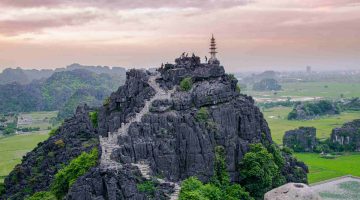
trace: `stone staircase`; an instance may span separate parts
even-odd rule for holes
[[[136,115],[127,122],[122,124],[118,131],[112,133],[108,132],[108,137],[104,137],[100,136],[100,143],[102,150],[102,154],[100,164],[100,168],[105,170],[108,169],[112,169],[117,170],[121,169],[121,164],[111,159],[111,155],[115,149],[121,148],[118,144],[118,136],[128,134],[128,130],[131,124],[136,122],[140,122],[142,118],[145,114],[149,112],[149,109],[154,100],[159,100],[170,99],[172,94],[175,90],[175,88],[169,91],[164,90],[156,83],[156,79],[160,78],[160,74],[156,73],[155,75],[151,75],[148,81],[149,85],[155,90],[155,95],[151,99],[146,101],[144,106],[140,112],[136,113]],[[134,163],[133,165],[138,167],[144,178],[150,179],[150,174],[151,170],[150,165],[143,161],[142,162]],[[175,191],[170,197],[171,200],[174,200],[178,199],[180,188],[179,184],[171,182],[167,182],[161,179],[157,179],[162,183],[167,183],[174,184]]]
[[[138,167],[141,173],[143,178],[150,179],[151,177],[151,169],[149,165],[149,164],[144,161],[140,161],[140,162],[132,164],[134,166]],[[170,200],[178,200],[179,195],[181,188],[178,182],[172,182],[164,180],[165,179],[156,178],[160,183],[161,184],[166,184],[166,183],[174,186],[174,190],[176,190],[169,196]]]

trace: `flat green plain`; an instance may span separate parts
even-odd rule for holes
[[[348,153],[340,156],[334,159],[329,159],[321,158],[319,154],[311,153],[295,153],[295,157],[304,162],[308,165],[310,173],[308,175],[308,179],[310,184],[346,175],[360,176],[360,153]]]
[[[48,131],[38,131],[40,132],[35,132],[28,134],[14,135],[6,137],[1,137],[0,140],[0,184],[4,181],[5,176],[7,176],[14,167],[21,162],[22,157],[28,152],[35,148],[39,142],[45,141],[48,137]]]
[[[301,126],[309,126],[317,128],[317,138],[321,139],[325,139],[330,137],[331,132],[333,128],[340,127],[346,122],[351,121],[355,119],[360,119],[360,111],[344,112],[338,115],[325,116],[312,120],[287,120],[287,116],[289,112],[293,109],[289,107],[274,107],[276,108],[264,109],[262,111],[268,124],[271,130],[273,140],[278,144],[282,146],[282,139],[285,132],[289,130],[295,129]]]
[[[341,93],[347,98],[356,97],[360,97],[360,83],[348,83],[326,82],[295,82],[293,83],[279,83],[283,86],[281,91],[277,91],[276,95],[270,91],[263,92],[259,92],[251,90],[243,91],[247,94],[259,98],[264,97],[272,99],[276,99],[280,97],[320,97],[329,99],[340,98]]]

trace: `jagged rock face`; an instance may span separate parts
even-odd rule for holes
[[[120,127],[122,123],[126,123],[128,119],[135,115],[144,105],[145,100],[149,99],[155,93],[153,88],[151,88],[147,82],[148,80],[148,74],[145,72],[137,70],[130,70],[127,74],[127,79],[125,85],[121,86],[118,91],[111,94],[108,105],[106,105],[100,108],[99,115],[98,130],[100,134],[106,136],[108,132],[116,131]]]
[[[351,122],[347,123],[346,123],[340,128],[334,128],[332,131],[331,137],[330,141],[334,144],[341,145],[339,146],[347,147],[348,150],[355,151],[360,151],[360,119],[358,119]]]
[[[121,199],[144,200],[149,199],[146,195],[138,192],[137,185],[138,182],[143,179],[140,172],[137,168],[133,166],[127,165],[122,170],[117,173],[111,170],[107,171],[102,171],[97,168],[94,168],[84,176],[79,179],[70,190],[68,195],[64,198],[68,200],[91,199],[107,199],[112,200]],[[173,188],[169,184],[165,183],[161,184],[159,183],[155,183],[156,190],[153,199],[166,199],[169,193],[173,192]]]
[[[322,198],[314,191],[308,186],[304,184],[298,183],[289,183],[287,184],[279,187],[272,190],[265,194],[264,199],[265,200],[322,200]]]
[[[22,200],[27,194],[31,194],[38,191],[44,191],[48,189],[57,171],[62,168],[62,165],[67,163],[71,160],[79,155],[84,151],[90,151],[93,147],[98,147],[99,142],[97,133],[92,126],[88,116],[89,108],[85,105],[77,109],[75,116],[70,119],[65,121],[54,136],[50,137],[47,141],[38,144],[38,146],[33,151],[29,153],[22,159],[22,163],[16,166],[15,168],[5,180],[6,194],[0,199],[17,199]]]
[[[312,152],[314,149],[317,143],[316,138],[316,128],[312,127],[301,127],[298,129],[286,131],[284,136],[283,139],[283,145],[292,149],[297,152]]]

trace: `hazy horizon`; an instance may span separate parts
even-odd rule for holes
[[[211,0],[193,1],[149,1],[125,0],[116,2],[108,0],[91,1],[79,0],[33,0],[23,1],[1,0],[0,5],[2,12],[0,19],[0,71],[9,67],[13,68],[18,67],[30,69],[62,68],[73,63],[87,65],[116,66],[128,68],[139,68],[158,67],[162,63],[171,62],[183,52],[195,53],[203,59],[208,53],[210,33],[215,35],[219,51],[218,58],[227,70],[232,72],[274,70],[300,71],[305,69],[308,64],[315,71],[350,69],[360,69],[360,39],[359,35],[360,25],[360,2],[352,0],[313,0],[292,1],[280,0],[275,2],[268,0],[253,1],[249,0],[233,0],[215,1]]]

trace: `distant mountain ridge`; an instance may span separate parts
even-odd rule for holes
[[[105,68],[92,68],[93,72],[87,69],[82,69],[82,66],[79,65],[68,68],[73,70],[67,70],[53,73],[50,77],[39,80],[34,80],[28,84],[23,84],[16,82],[0,85],[0,113],[18,112],[47,111],[59,110],[59,116],[62,120],[67,117],[72,116],[73,112],[79,104],[86,103],[89,105],[99,106],[105,97],[111,94],[111,92],[121,86],[125,81],[126,72],[119,69],[114,70],[118,72],[110,73],[113,69]],[[98,73],[94,72],[94,69],[98,69]],[[99,73],[102,72],[108,71],[108,73]]]
[[[53,75],[53,74],[57,72],[70,71],[78,69],[84,69],[92,72],[98,74],[103,74],[101,73],[112,75],[118,75],[125,74],[126,70],[125,68],[121,67],[98,66],[88,66],[75,63],[70,65],[69,65],[64,68],[48,69],[23,69],[19,67],[15,68],[8,68],[4,69],[2,73],[0,73],[0,85],[2,85],[16,82],[23,85],[28,84],[35,80],[39,80],[46,79]]]

